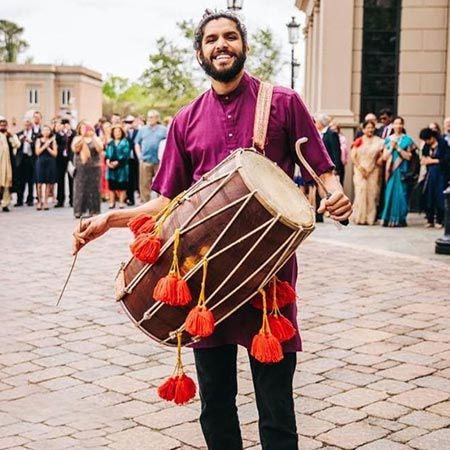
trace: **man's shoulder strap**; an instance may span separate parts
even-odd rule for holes
[[[253,147],[263,153],[266,141],[268,126],[269,122],[271,105],[273,90],[273,85],[269,83],[261,81],[258,93],[255,114],[253,134]]]

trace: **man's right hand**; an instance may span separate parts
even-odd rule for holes
[[[73,255],[77,254],[79,250],[83,247],[89,242],[99,237],[105,233],[109,228],[107,217],[107,214],[104,214],[97,216],[81,220],[81,221],[77,226],[73,234]]]

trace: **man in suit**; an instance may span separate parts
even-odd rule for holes
[[[19,139],[20,145],[16,155],[16,168],[14,184],[17,194],[17,201],[14,207],[19,207],[23,206],[25,187],[27,187],[27,195],[26,202],[28,206],[33,206],[34,192],[33,194],[34,186],[35,151],[34,150],[35,139],[33,139],[33,134],[32,123],[29,119],[25,119],[23,130],[19,131],[17,135]]]
[[[57,202],[55,208],[64,207],[66,195],[65,194],[65,183],[68,163],[71,158],[71,144],[76,132],[71,127],[69,119],[62,119],[61,124],[61,129],[56,134],[56,140],[58,151],[56,161],[57,189]],[[71,206],[73,202],[73,178],[69,175],[69,200]]]
[[[135,149],[135,142],[136,136],[138,132],[137,122],[134,116],[128,115],[124,120],[124,126],[131,151],[128,161],[129,173],[127,192],[127,204],[131,206],[135,204],[135,191],[137,191],[139,186],[139,161]]]
[[[342,185],[345,173],[345,168],[342,162],[341,157],[341,151],[339,138],[338,134],[329,127],[331,119],[328,115],[324,114],[318,114],[315,119],[316,126],[318,130],[321,135],[322,139],[330,157],[335,167],[336,174],[338,175]]]
[[[384,139],[386,138],[392,133],[393,121],[393,115],[392,111],[388,108],[384,108],[380,110],[379,114],[379,118],[380,122],[384,125],[380,128],[378,135],[382,138]]]

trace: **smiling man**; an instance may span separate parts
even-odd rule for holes
[[[117,211],[87,220],[75,233],[75,252],[88,242],[101,235],[111,227],[124,227],[129,219],[141,212],[156,214],[173,198],[185,190],[239,147],[247,148],[252,146],[256,105],[260,81],[243,70],[249,49],[246,30],[237,16],[229,12],[215,12],[207,11],[198,25],[195,35],[194,47],[198,61],[211,80],[211,88],[181,110],[174,119],[169,130],[166,147],[159,171],[152,186],[161,196],[133,210]],[[202,407],[200,422],[209,450],[241,450],[243,447],[236,406],[237,384],[237,345],[250,349],[252,338],[259,328],[262,314],[250,305],[246,305],[217,327],[213,335],[198,342],[194,350]],[[304,147],[304,156],[319,175],[332,195],[328,200],[322,200],[319,211],[328,213],[332,219],[343,221],[351,214],[351,205],[333,171],[334,167],[307,110],[296,92],[285,87],[274,87],[264,154],[274,161],[290,176],[294,175],[295,155],[294,144],[299,137],[308,137],[308,142]],[[296,366],[296,352],[302,349],[297,325],[296,336],[283,344],[284,360],[275,364],[262,364],[249,355],[259,417],[259,430],[263,450],[298,450],[298,443],[293,398],[292,381]],[[294,256],[277,275],[282,280],[288,281],[295,289],[297,273],[296,261]],[[283,314],[296,325],[297,308],[295,304],[283,307]],[[304,179],[309,180],[308,173],[303,173]]]

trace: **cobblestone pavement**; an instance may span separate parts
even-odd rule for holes
[[[0,332],[0,449],[116,449],[189,450],[205,448],[198,421],[199,400],[179,408],[157,398],[155,387],[173,370],[174,351],[156,345],[134,327],[113,299],[112,281],[120,261],[126,259],[130,234],[127,230],[117,230],[86,248],[81,254],[61,306],[55,306],[58,293],[70,266],[70,237],[75,223],[68,209],[43,212],[23,208],[0,216],[1,241],[0,274],[1,297]],[[301,449],[335,449],[394,450],[411,449],[450,450],[450,257],[434,257],[433,241],[442,231],[411,227],[406,230],[390,230],[373,227],[350,228],[338,234],[331,224],[321,225],[300,250],[300,314],[305,346],[295,376],[295,401]],[[247,356],[242,351],[239,358],[239,411],[246,449],[258,450],[257,417]],[[194,373],[191,352],[184,351],[189,373]]]

